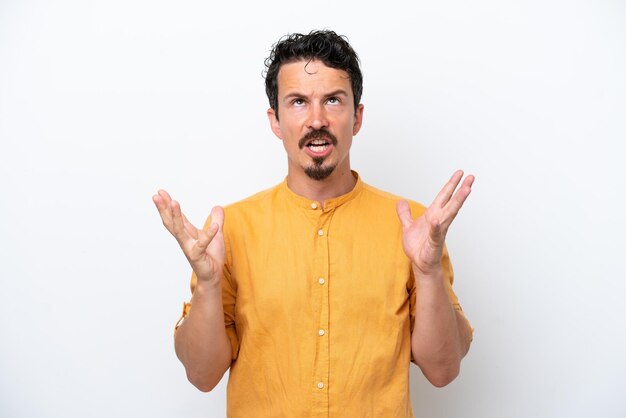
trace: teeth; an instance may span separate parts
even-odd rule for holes
[[[310,146],[310,149],[314,152],[322,152],[328,148],[328,145],[322,145],[320,146]]]
[[[314,145],[323,145],[327,143],[327,141],[320,139],[319,140],[315,140],[311,141],[311,144]]]

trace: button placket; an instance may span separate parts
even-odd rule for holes
[[[312,386],[313,386],[313,400],[315,412],[314,416],[322,415],[326,416],[329,409],[329,393],[328,389],[330,360],[329,343],[327,334],[329,331],[328,327],[329,323],[329,266],[328,243],[329,227],[332,211],[323,211],[317,212],[321,214],[315,227],[315,262],[314,266],[317,277],[312,278],[317,281],[317,288],[320,296],[319,301],[319,314],[316,332],[317,333],[315,362]]]

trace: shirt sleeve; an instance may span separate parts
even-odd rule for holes
[[[230,271],[229,264],[230,257],[229,250],[228,241],[225,236],[225,241],[227,254],[226,259],[227,261],[223,268],[222,289],[222,300],[224,315],[225,330],[230,341],[232,350],[232,358],[233,362],[237,358],[239,349],[239,340],[236,329],[235,322],[235,313],[236,287]],[[181,316],[175,326],[175,332],[188,315],[191,309],[191,302],[184,302]],[[197,283],[197,275],[192,271],[190,286],[192,296]],[[205,223],[204,227],[205,231],[211,224],[210,216]]]

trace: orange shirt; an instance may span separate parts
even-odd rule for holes
[[[399,198],[366,185],[354,174],[358,181],[350,193],[319,203],[295,194],[283,183],[225,208],[224,231],[227,261],[222,285],[226,328],[233,350],[227,393],[227,415],[234,418],[267,417],[412,417],[409,387],[410,338],[414,320],[415,285],[410,262],[402,247],[402,229],[394,207]],[[444,275],[451,304],[461,310],[452,288],[453,271],[446,251],[443,260]],[[413,218],[420,216],[426,208],[410,201]],[[192,275],[192,292],[196,278]],[[190,307],[186,303],[185,316]]]

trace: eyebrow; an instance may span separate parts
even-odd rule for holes
[[[343,96],[348,97],[348,93],[344,90],[342,89],[338,89],[324,95],[324,98],[327,98],[335,96]],[[285,102],[293,98],[306,98],[308,97],[304,94],[297,92],[292,92],[285,96],[282,101]]]
[[[338,89],[334,91],[327,94],[325,97],[339,96],[342,95],[347,97],[348,95],[348,94],[345,90],[341,89]]]

